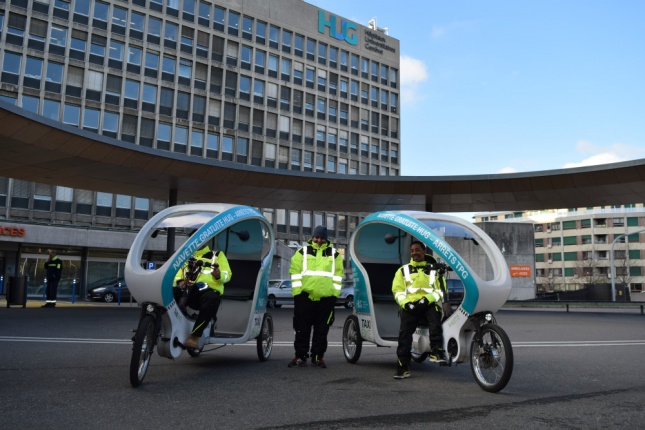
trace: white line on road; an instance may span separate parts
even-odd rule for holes
[[[575,347],[598,346],[641,346],[645,345],[645,340],[615,340],[613,341],[550,341],[528,342],[512,342],[513,348],[536,347]],[[57,338],[35,337],[0,336],[0,342],[26,342],[67,343],[94,344],[131,344],[132,340],[122,339],[100,339],[78,338]],[[293,341],[274,341],[273,346],[286,346],[293,347]],[[255,346],[257,342],[253,339],[245,343],[228,344],[231,345],[236,345]],[[328,347],[342,347],[342,342],[329,342]],[[370,342],[364,342],[362,347],[375,347],[376,345]]]

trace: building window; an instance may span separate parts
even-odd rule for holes
[[[117,137],[119,120],[119,117],[118,113],[111,112],[109,111],[105,111],[103,116],[102,133],[103,135],[115,138]]]
[[[96,216],[103,216],[110,217],[112,214],[112,204],[113,196],[111,193],[97,192],[96,197]]]

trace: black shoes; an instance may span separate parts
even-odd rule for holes
[[[322,368],[327,368],[325,361],[321,358],[322,359],[312,361],[312,365],[315,367]]]
[[[410,371],[407,369],[399,366],[398,365],[396,374],[394,376],[395,379],[405,379],[410,377]]]
[[[432,362],[439,363],[447,363],[446,355],[444,350],[442,349],[444,348],[434,348],[430,353],[428,357],[428,360]]]
[[[302,367],[306,367],[307,365],[306,360],[300,359],[302,358],[295,357],[293,360],[288,363],[288,367],[291,368]]]

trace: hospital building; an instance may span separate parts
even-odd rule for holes
[[[400,43],[374,21],[358,23],[301,0],[0,0],[0,100],[28,112],[132,145],[149,148],[161,155],[185,156],[268,169],[348,175],[400,176]],[[65,264],[59,294],[62,298],[74,291],[82,298],[88,287],[102,280],[120,276],[130,243],[143,224],[171,202],[138,195],[111,194],[99,189],[83,189],[6,177],[0,177],[0,267],[3,283],[10,277],[27,276],[29,295],[40,294],[44,277],[42,266],[49,250],[56,250]],[[281,243],[294,246],[309,238],[315,225],[326,225],[333,242],[342,250],[363,214],[313,211],[259,208],[273,226]]]

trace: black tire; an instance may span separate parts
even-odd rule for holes
[[[261,330],[258,336],[256,337],[257,341],[257,351],[258,357],[261,362],[267,361],[271,354],[273,343],[273,321],[271,315],[267,313],[265,313],[263,318]]]
[[[348,309],[353,309],[354,307],[354,299],[353,295],[349,295],[348,297],[347,295],[344,305],[344,307]]]
[[[411,356],[412,360],[418,363],[423,363],[428,357],[429,353],[427,352],[420,353],[418,352],[413,348],[411,351]]]
[[[346,359],[349,363],[355,363],[359,360],[361,353],[363,340],[360,333],[359,323],[358,318],[354,315],[349,315],[346,320],[343,327],[343,333],[342,337],[343,347],[343,352]]]
[[[106,292],[103,297],[103,301],[107,303],[111,303],[115,301],[116,299],[116,294],[113,292]]]
[[[496,393],[503,389],[509,381],[513,370],[513,355],[512,346],[509,337],[502,328],[495,324],[486,324],[481,329],[481,338],[474,337],[471,346],[470,360],[472,373],[480,387],[487,392]]]
[[[133,387],[138,387],[142,383],[147,371],[152,354],[156,343],[155,335],[155,318],[149,315],[145,315],[141,320],[133,339],[133,344],[131,361],[130,366],[130,382]]]
[[[274,295],[270,295],[268,299],[267,300],[267,308],[270,308],[275,309],[276,305],[277,306],[275,302],[276,302],[275,297]]]

